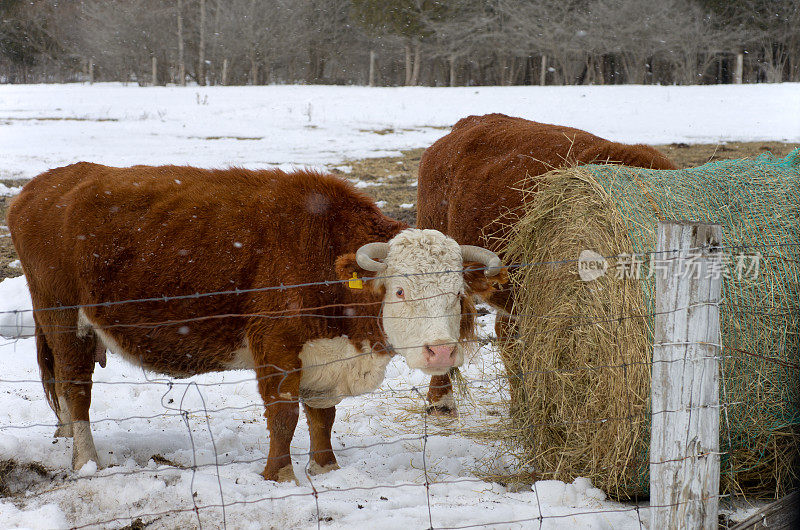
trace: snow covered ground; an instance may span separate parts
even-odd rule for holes
[[[497,411],[499,363],[495,352],[486,346],[464,371],[478,405],[462,405],[462,418],[454,425],[421,414],[427,378],[408,369],[399,358],[390,364],[384,385],[375,393],[343,401],[338,410],[333,443],[342,469],[309,480],[302,472],[309,446],[307,428],[301,417],[292,449],[300,485],[266,483],[259,475],[269,444],[253,374],[241,370],[174,381],[143,372],[111,356],[107,368],[96,370],[92,406],[93,428],[100,457],[109,468],[69,472],[71,441],[52,438],[55,418],[42,397],[33,338],[25,338],[31,313],[8,314],[31,307],[22,277],[0,282],[0,384],[0,461],[12,460],[21,466],[14,481],[23,488],[20,496],[0,498],[0,528],[55,528],[89,525],[118,528],[139,517],[153,528],[202,527],[213,528],[291,528],[409,528],[495,525],[501,528],[539,527],[548,528],[647,528],[647,509],[614,503],[581,478],[570,484],[548,481],[518,492],[477,479],[477,471],[501,467],[506,463],[495,458],[495,450],[456,431],[486,421]],[[398,149],[427,146],[463,115],[498,112],[583,128],[614,140],[655,143],[766,140],[800,142],[800,84],[697,87],[564,87],[384,88],[304,86],[145,88],[118,85],[0,86],[0,178],[29,178],[48,168],[84,160],[116,165],[167,163],[222,167],[233,164],[248,167],[336,166],[348,159],[395,154]],[[481,317],[483,335],[491,334],[493,315]],[[47,477],[25,464],[43,464]],[[14,195],[18,188],[4,186],[0,192]]]
[[[249,167],[334,164],[344,159],[393,154],[399,149],[426,146],[447,132],[447,128],[465,115],[501,112],[544,122],[571,125],[617,141],[656,143],[706,143],[754,140],[800,141],[800,84],[693,86],[574,86],[562,87],[386,88],[303,86],[233,87],[146,87],[111,85],[3,85],[0,89],[0,178],[31,177],[49,168],[84,160],[113,165],[170,163],[215,166],[239,165]]]
[[[430,517],[435,528],[519,521],[499,527],[525,527],[536,523],[541,511],[546,529],[567,524],[581,528],[639,528],[635,507],[605,501],[605,495],[583,479],[570,484],[552,481],[537,482],[537,491],[510,492],[503,486],[479,480],[474,474],[494,458],[492,448],[460,435],[446,435],[454,425],[421,414],[428,377],[410,371],[399,358],[390,363],[385,383],[377,392],[344,401],[338,408],[333,443],[342,469],[321,476],[303,477],[309,446],[307,425],[301,417],[292,448],[299,485],[267,483],[260,476],[268,450],[263,410],[251,372],[239,371],[195,377],[188,381],[174,381],[142,371],[111,355],[106,369],[96,369],[92,405],[94,437],[102,460],[111,467],[98,471],[90,466],[75,474],[68,470],[72,442],[53,438],[53,415],[42,397],[32,339],[0,340],[0,357],[4,363],[0,424],[0,460],[12,459],[19,463],[37,462],[56,472],[54,479],[43,480],[30,471],[24,479],[32,484],[23,498],[0,500],[0,527],[54,528],[98,524],[115,529],[139,518],[157,528],[186,528],[199,524],[193,506],[200,506],[199,521],[205,528],[222,528],[223,514],[229,528],[315,528],[318,515],[324,528],[426,528]],[[494,377],[493,352],[485,351],[464,372],[472,380]],[[488,398],[496,386],[494,381],[470,385],[475,398]],[[483,410],[465,415],[461,425],[473,425],[490,417]],[[482,318],[485,333],[492,327],[492,315]],[[425,486],[425,469],[432,484],[428,493]],[[312,487],[319,493],[316,503]]]

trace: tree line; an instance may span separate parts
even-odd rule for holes
[[[251,85],[279,83],[460,86],[482,85],[657,84],[738,83],[800,81],[800,2],[789,0],[188,0],[0,0],[0,83],[123,81],[150,84]]]

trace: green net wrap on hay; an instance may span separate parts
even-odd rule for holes
[[[766,498],[779,497],[797,486],[800,443],[800,238],[800,149],[781,161],[766,155],[754,160],[722,161],[687,170],[661,171],[606,165],[592,165],[549,172],[528,185],[524,207],[505,223],[503,242],[508,263],[541,264],[516,268],[511,277],[518,294],[515,309],[520,338],[499,345],[512,390],[508,434],[522,471],[531,470],[539,477],[570,481],[582,475],[618,499],[648,494],[650,364],[652,345],[654,281],[649,274],[650,253],[654,251],[658,219],[679,219],[721,223],[726,254],[721,309],[723,353],[720,398],[722,488],[724,492]],[[589,283],[579,280],[577,258],[587,248],[609,258],[607,274]],[[639,268],[639,279],[621,279],[618,273]],[[754,279],[755,252],[760,252],[757,275]],[[630,253],[644,254],[636,259],[618,257]]]

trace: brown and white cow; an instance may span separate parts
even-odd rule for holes
[[[417,228],[436,229],[452,237],[461,244],[480,245],[500,253],[499,245],[504,233],[502,224],[494,222],[503,215],[518,210],[523,202],[523,185],[535,191],[536,180],[526,180],[557,168],[589,163],[616,164],[656,169],[679,169],[655,148],[643,144],[630,145],[609,141],[582,130],[564,126],[546,124],[500,114],[488,114],[481,116],[469,116],[458,121],[449,133],[437,141],[423,153],[419,168],[417,211]],[[446,375],[432,377],[428,398],[431,404],[430,411],[447,415],[454,413],[450,379]],[[511,323],[507,315],[512,310],[513,294],[510,286],[494,291],[485,300],[499,310],[496,326],[497,337],[506,337]]]
[[[342,398],[376,390],[391,356],[399,352],[411,367],[438,375],[463,362],[463,348],[475,328],[471,294],[487,293],[506,276],[496,256],[481,248],[461,246],[438,231],[413,229],[382,214],[373,201],[342,179],[309,171],[208,170],[176,166],[115,168],[80,162],[41,174],[25,186],[8,211],[8,224],[30,288],[35,314],[38,359],[46,395],[60,422],[55,435],[73,436],[73,469],[98,459],[89,425],[92,376],[96,361],[104,361],[106,348],[147,369],[177,377],[233,369],[254,369],[264,404],[270,438],[269,457],[262,475],[269,480],[294,480],[289,451],[302,400],[310,429],[312,457],[309,470],[317,474],[337,467],[330,440],[336,405]],[[364,283],[346,282],[355,275]]]

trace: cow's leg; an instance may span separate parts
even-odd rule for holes
[[[33,318],[35,326],[35,339],[37,350],[37,360],[39,364],[42,381],[48,403],[56,416],[58,420],[57,427],[53,437],[72,437],[72,422],[66,402],[63,398],[59,400],[55,381],[54,364],[55,360],[53,351],[48,343],[44,330],[40,322],[41,318],[34,313]],[[38,301],[36,297],[31,295],[35,302]]]
[[[73,428],[72,421],[67,403],[63,397],[59,397],[59,405],[58,410],[54,410],[58,418],[58,424],[55,432],[53,436],[56,437],[62,437],[69,438],[73,437]]]
[[[64,382],[56,385],[59,403],[66,405],[65,416],[71,422],[67,432],[72,431],[73,449],[72,466],[75,471],[81,468],[92,459],[100,468],[100,461],[97,454],[90,427],[89,411],[91,399],[93,358],[87,367],[59,369],[58,362],[56,366],[56,379]]]
[[[63,397],[59,398],[58,386],[61,384],[55,382],[54,361],[55,363],[54,354],[48,343],[44,332],[39,322],[39,320],[34,314],[35,328],[35,340],[37,348],[37,356],[40,367],[40,372],[48,403],[58,419],[57,427],[53,437],[73,437],[72,421],[66,401]]]
[[[293,392],[284,385],[270,384],[276,379],[280,380],[284,374],[274,372],[270,373],[261,373],[257,370],[261,394],[265,404],[265,415],[270,436],[268,460],[262,475],[266,479],[280,482],[297,481],[294,473],[290,456],[290,445],[298,421],[299,411],[298,397],[299,379]]]
[[[73,449],[72,466],[74,470],[78,470],[91,460],[100,465],[90,428],[89,410],[91,401],[92,379],[94,364],[95,339],[93,334],[79,338],[74,332],[65,334],[62,330],[69,328],[63,323],[57,324],[62,318],[53,318],[53,333],[48,333],[47,342],[52,346],[55,389],[58,405],[59,427],[55,433],[66,435],[71,432],[73,439]],[[64,318],[65,322],[71,319],[73,328],[76,319]],[[48,326],[44,325],[45,331]]]
[[[311,447],[311,460],[309,464],[308,471],[310,475],[316,475],[334,470],[339,469],[331,444],[331,436],[332,428],[335,418],[335,407],[323,408],[314,408],[304,404],[304,408],[309,428]]]
[[[290,456],[290,444],[299,418],[299,385],[301,377],[299,354],[300,347],[288,347],[289,341],[271,341],[263,339],[265,333],[252,332],[248,334],[248,339],[254,359],[259,390],[265,405],[265,416],[270,437],[268,459],[262,475],[265,479],[281,482],[297,481],[294,473]]]
[[[449,374],[431,376],[427,397],[429,404],[426,410],[429,414],[446,417],[453,417],[457,416],[457,412],[456,405],[452,390],[452,384]]]

